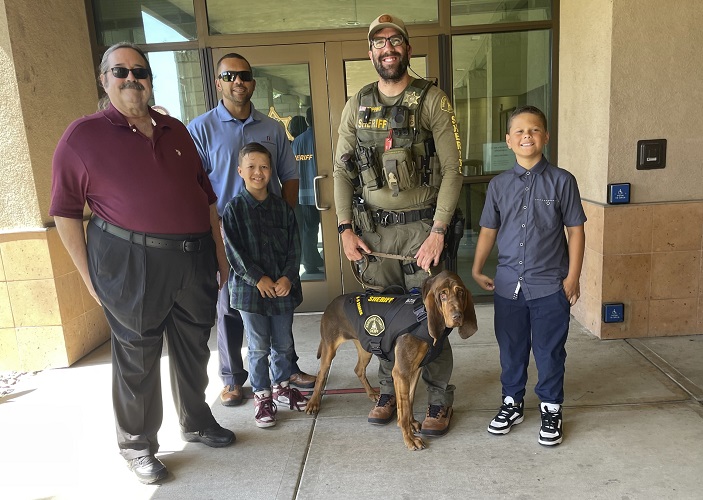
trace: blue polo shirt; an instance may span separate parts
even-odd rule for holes
[[[204,168],[218,197],[217,208],[219,215],[223,214],[226,204],[244,189],[244,181],[237,171],[239,150],[249,142],[257,142],[265,146],[272,154],[272,173],[268,191],[281,197],[281,183],[298,178],[298,167],[283,126],[275,120],[256,110],[252,102],[250,116],[244,121],[232,117],[220,99],[218,106],[191,121],[187,127],[194,141]]]
[[[527,301],[547,296],[562,290],[562,283],[568,273],[568,248],[564,227],[580,226],[586,221],[576,180],[572,174],[551,164],[544,157],[530,171],[515,163],[513,168],[498,175],[490,181],[480,222],[481,227],[497,229],[498,264],[494,281],[496,294],[514,300],[521,289]]]

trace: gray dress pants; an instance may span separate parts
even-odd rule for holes
[[[147,247],[121,239],[90,223],[87,232],[88,261],[90,276],[111,328],[112,356],[112,389],[117,438],[121,454],[127,460],[156,453],[159,447],[157,436],[163,417],[160,371],[160,361],[164,337],[167,344],[172,393],[182,429],[187,432],[205,429],[216,422],[205,400],[205,390],[208,384],[207,365],[210,353],[207,343],[214,322],[218,289],[216,280],[217,266],[214,244],[211,238],[206,239],[199,251],[188,252]]]

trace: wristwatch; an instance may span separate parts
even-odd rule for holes
[[[352,224],[348,223],[343,223],[338,226],[338,233],[340,234],[344,232],[344,231],[348,229],[351,230],[353,229]]]

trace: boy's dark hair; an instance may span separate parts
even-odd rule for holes
[[[251,153],[258,153],[265,154],[268,158],[270,164],[272,161],[272,156],[269,150],[258,142],[250,142],[243,147],[240,151],[238,156],[238,160],[239,164],[241,164],[245,156]]]
[[[511,124],[514,118],[520,114],[527,113],[532,114],[538,116],[541,120],[544,127],[545,131],[547,130],[547,120],[545,114],[538,108],[534,106],[528,105],[524,105],[516,108],[510,115],[507,122],[507,132],[509,135]]]

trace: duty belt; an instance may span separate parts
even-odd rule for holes
[[[434,212],[434,208],[427,208],[418,210],[396,212],[392,211],[387,211],[380,209],[372,212],[374,222],[383,226],[398,224],[405,224],[414,222],[425,219],[432,219]]]
[[[170,250],[180,250],[184,252],[196,252],[205,247],[207,242],[210,237],[210,233],[192,238],[184,239],[167,239],[150,236],[144,233],[134,232],[109,223],[98,216],[93,215],[90,222],[94,224],[103,231],[130,242],[148,247]]]

